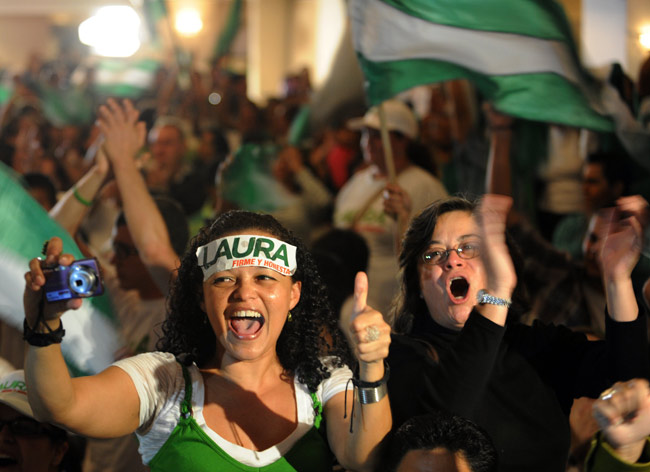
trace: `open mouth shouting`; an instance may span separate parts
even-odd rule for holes
[[[234,313],[229,320],[229,329],[239,340],[251,340],[256,338],[259,334],[265,322],[264,317],[258,312],[251,310],[242,310]]]
[[[459,304],[463,303],[468,299],[470,286],[469,282],[465,277],[461,276],[457,276],[450,278],[447,286],[447,290],[450,300],[455,304]]]

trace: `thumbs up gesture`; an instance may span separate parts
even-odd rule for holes
[[[340,322],[341,327],[346,335],[352,351],[359,362],[359,375],[361,380],[372,382],[380,380],[384,374],[383,360],[388,356],[389,346],[391,341],[390,337],[391,327],[385,322],[381,313],[367,305],[368,283],[367,275],[362,271],[356,274],[354,293],[354,303],[351,316],[347,319],[343,316]]]

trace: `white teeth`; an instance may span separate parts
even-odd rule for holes
[[[261,314],[255,311],[251,310],[241,310],[243,311],[238,311],[233,314],[232,317],[241,318],[262,318]]]
[[[454,277],[449,280],[449,281],[450,286],[452,282],[456,280],[464,280],[464,278],[459,276],[458,277]]]

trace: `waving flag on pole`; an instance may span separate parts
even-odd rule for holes
[[[65,252],[73,254],[77,258],[84,258],[72,239],[40,206],[24,189],[5,165],[0,165],[0,244],[0,319],[22,331],[24,312],[22,300],[24,288],[24,274],[28,269],[29,260],[39,255],[44,242],[54,235],[62,238]],[[75,375],[84,375],[96,373],[107,367],[114,359],[114,354],[123,344],[120,340],[115,322],[109,304],[107,294],[99,297],[84,300],[82,307],[78,310],[66,312],[62,318],[66,332],[62,345],[62,350],[70,371]]]
[[[599,104],[597,84],[581,66],[563,8],[552,0],[349,0],[349,13],[352,24],[354,45],[366,80],[366,93],[371,104],[377,104],[414,86],[460,78],[469,79],[499,111],[528,120],[549,122],[604,131],[613,130],[612,121],[604,115]]]

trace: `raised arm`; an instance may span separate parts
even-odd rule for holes
[[[631,274],[640,256],[642,244],[642,230],[641,225],[636,215],[628,213],[627,217],[618,207],[607,214],[607,232],[599,257],[609,313],[613,320],[625,322],[636,320],[639,311],[632,283]]]
[[[136,165],[135,156],[143,145],[146,131],[144,123],[138,121],[139,112],[135,109],[130,101],[126,100],[121,104],[112,99],[99,108],[99,126],[105,138],[104,148],[113,169],[122,200],[127,223],[140,257],[149,270],[161,291],[167,294],[170,279],[179,265],[178,255],[173,250],[165,223]]]
[[[485,267],[487,287],[483,287],[488,294],[502,299],[511,300],[512,294],[517,283],[517,279],[512,260],[507,246],[505,233],[507,216],[512,204],[512,199],[507,196],[501,195],[485,194],[482,199],[478,209],[479,230],[482,238],[481,258]],[[486,304],[477,306],[477,311],[494,323],[505,326],[508,311],[508,307],[501,305]]]
[[[29,401],[38,420],[58,424],[76,433],[94,437],[118,437],[134,431],[139,425],[139,398],[133,383],[125,372],[116,367],[110,367],[98,375],[71,379],[60,348],[61,338],[47,333],[58,330],[61,325],[60,317],[66,310],[81,308],[81,299],[49,303],[43,299],[43,286],[46,280],[43,267],[69,266],[74,260],[72,255],[62,253],[62,240],[54,236],[48,243],[45,260],[32,259],[25,277],[24,307],[26,320],[27,350],[25,362],[25,371]],[[53,340],[51,344],[43,345]]]
[[[483,107],[488,123],[488,127],[490,134],[490,146],[486,176],[486,192],[503,195],[512,195],[511,171],[510,158],[510,151],[512,136],[512,117],[502,114],[495,110],[491,104],[485,103]]]
[[[82,221],[92,206],[92,203],[107,177],[110,170],[110,165],[105,154],[99,146],[95,159],[95,163],[81,179],[61,197],[55,206],[50,210],[49,215],[63,227],[68,233],[74,237]],[[103,137],[99,136],[97,140],[103,140]]]
[[[368,280],[365,273],[359,272],[355,281],[354,304],[351,319],[341,319],[341,326],[359,363],[359,370],[355,377],[361,391],[356,395],[351,391],[342,392],[331,399],[325,406],[325,411],[329,444],[343,468],[359,471],[373,471],[377,464],[380,443],[392,427],[392,417],[386,387],[384,360],[387,356],[390,343],[390,327],[384,320],[382,314],[367,305]],[[359,397],[366,398],[359,404]],[[345,409],[347,396],[347,412]]]

